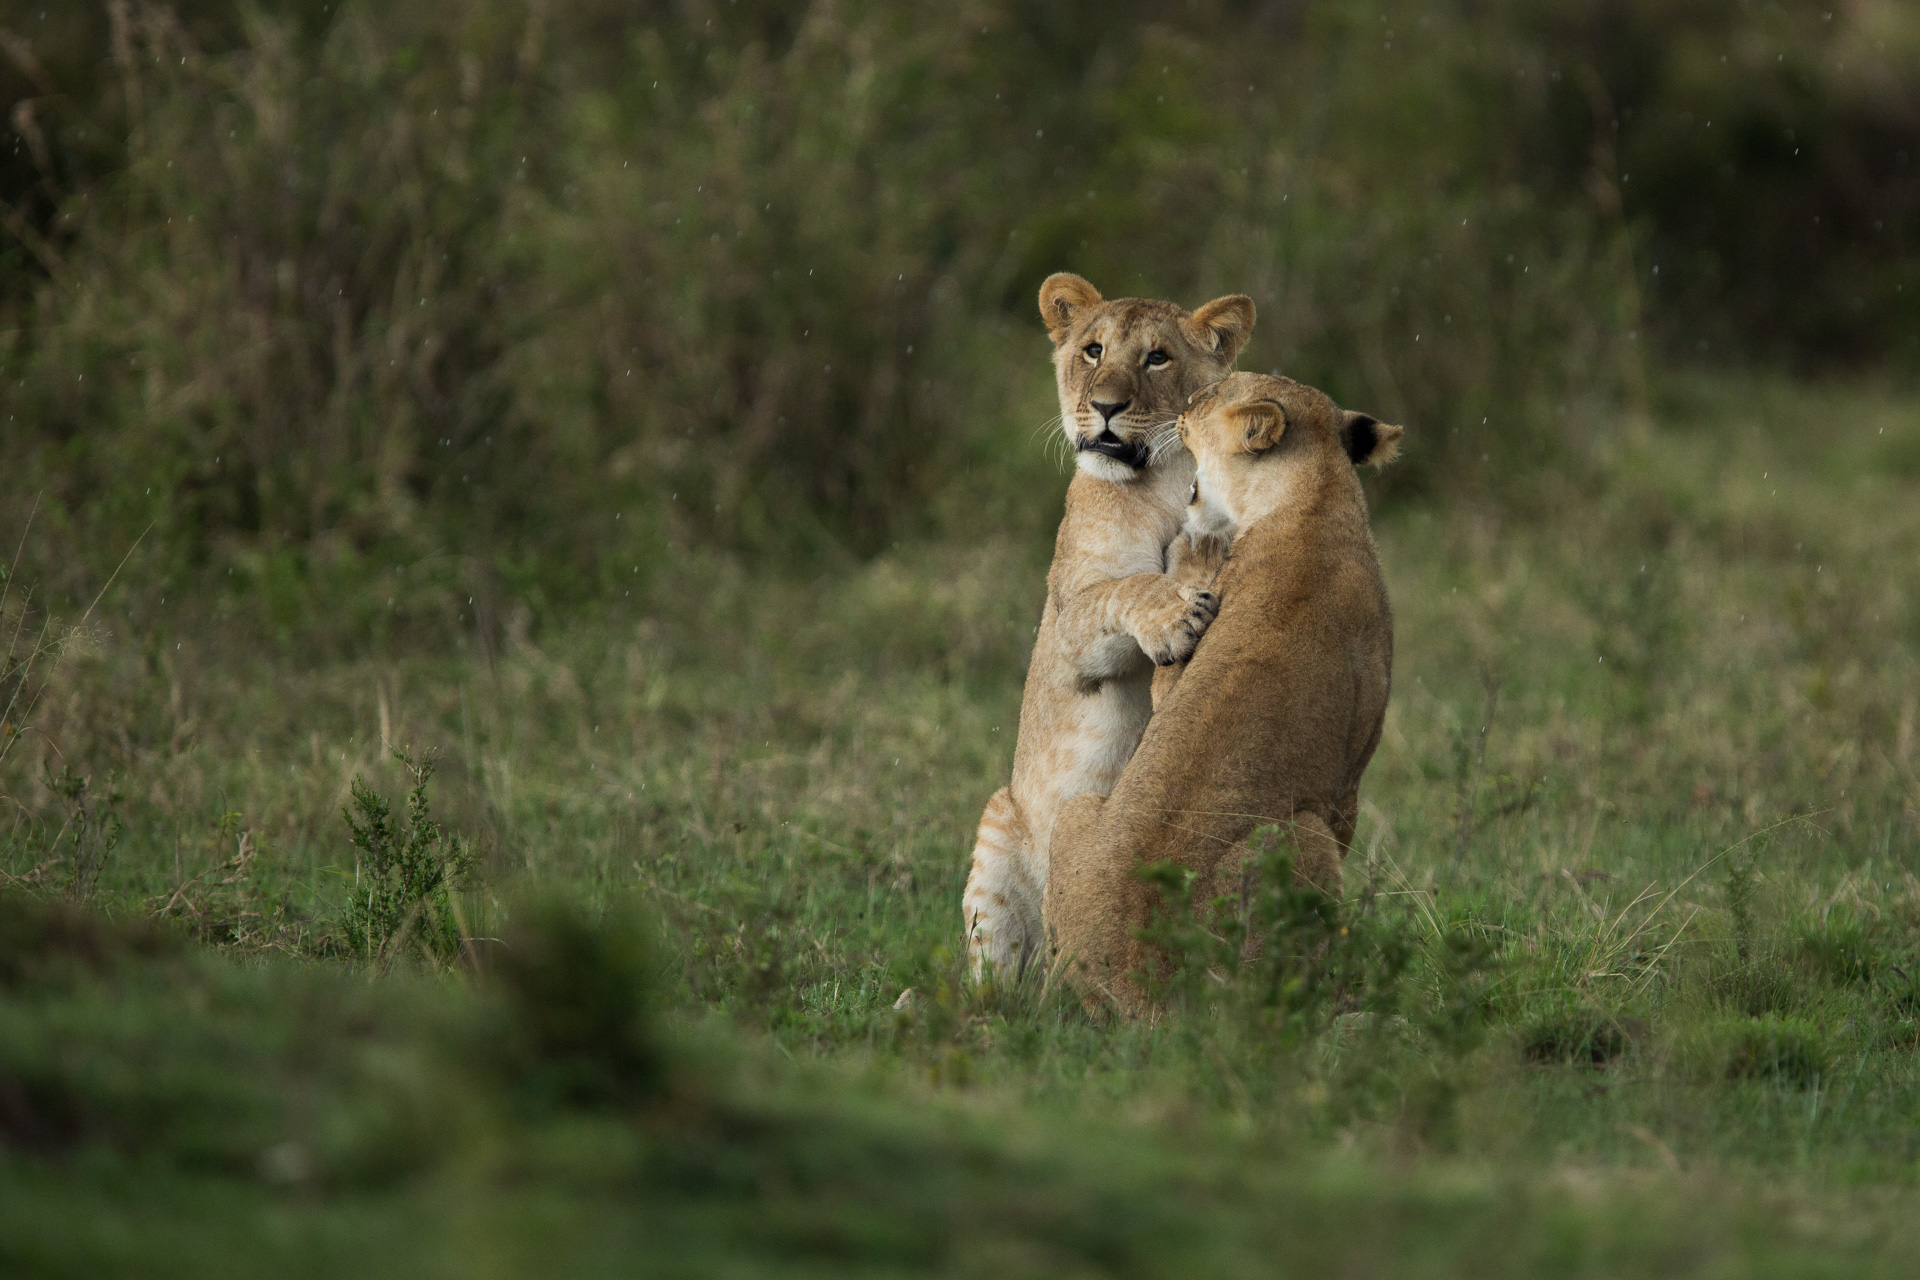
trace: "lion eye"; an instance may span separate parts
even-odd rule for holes
[[[1083,354],[1090,360],[1098,362],[1103,352],[1103,348],[1101,344],[1097,343],[1090,343],[1083,350]]]
[[[1190,490],[1189,505],[1197,503],[1199,496],[1198,483],[1197,478],[1193,483]]]
[[[1167,364],[1170,358],[1164,351],[1155,350],[1148,353],[1145,362],[1148,367],[1158,367]]]

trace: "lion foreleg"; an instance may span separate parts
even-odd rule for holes
[[[1104,582],[1076,594],[1057,622],[1080,679],[1094,683],[1121,675],[1142,654],[1161,667],[1187,658],[1218,611],[1218,599],[1211,590],[1181,584],[1161,573],[1143,573]]]
[[[1182,532],[1169,545],[1166,552],[1166,577],[1178,587],[1200,590],[1211,590],[1226,560],[1229,544],[1225,535]]]
[[[1178,589],[1198,600],[1203,594],[1216,597],[1214,604],[1217,611],[1218,603],[1214,585],[1226,558],[1228,543],[1223,535],[1182,533],[1175,537],[1167,549],[1166,578]],[[1191,653],[1168,663],[1157,665],[1151,685],[1151,699],[1154,712],[1158,713],[1166,703],[1186,670]]]

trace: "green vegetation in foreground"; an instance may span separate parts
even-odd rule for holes
[[[1792,1275],[1859,1264],[1859,1273],[1894,1275],[1920,1238],[1900,1199],[1883,1193],[1766,1190],[1695,1173],[1381,1159],[1388,1151],[1313,1152],[1214,1114],[1091,1126],[989,1094],[966,1106],[922,1079],[744,1054],[713,1035],[655,1029],[644,951],[629,926],[586,927],[569,911],[535,907],[511,938],[513,959],[478,994],[399,976],[372,986],[346,972],[279,961],[251,967],[199,952],[152,928],[0,898],[0,1026],[4,1026],[0,1262],[11,1275],[898,1275],[1177,1275],[1341,1271],[1403,1275]]]
[[[1349,869],[1348,919],[1399,956],[1372,988],[1266,1002],[1246,974],[1150,1026],[1104,1026],[1035,985],[968,993],[957,984],[958,895],[977,808],[1005,775],[1046,548],[1030,530],[919,544],[807,584],[697,557],[656,593],[541,632],[451,630],[444,645],[302,666],[235,593],[129,619],[109,594],[84,628],[27,674],[38,703],[6,741],[5,928],[0,933],[0,1244],[11,1270],[52,1274],[409,1271],[806,1273],[1251,1274],[1285,1266],[1413,1275],[1896,1273],[1912,1255],[1920,1147],[1920,784],[1915,777],[1920,538],[1911,404],[1871,389],[1708,379],[1662,383],[1652,421],[1583,421],[1591,462],[1501,506],[1381,507],[1376,525],[1398,617],[1397,687]],[[448,897],[468,940],[456,955],[367,964],[347,942],[357,851],[342,815],[358,775],[395,800],[413,780],[383,743],[438,755],[433,817],[479,850],[479,886]],[[655,920],[650,960],[623,931],[516,904],[529,892],[562,892],[585,913]],[[75,917],[38,904],[87,899]]]

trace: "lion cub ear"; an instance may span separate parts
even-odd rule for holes
[[[1234,423],[1243,433],[1243,447],[1247,453],[1259,453],[1271,448],[1279,442],[1287,426],[1284,410],[1275,402],[1261,401],[1234,409]]]
[[[1039,294],[1039,311],[1056,346],[1065,338],[1079,312],[1097,305],[1104,299],[1090,282],[1073,273],[1061,272],[1049,276],[1042,284]]]
[[[1397,425],[1381,423],[1370,415],[1354,411],[1346,411],[1340,431],[1341,439],[1346,453],[1354,465],[1369,464],[1379,467],[1393,461],[1398,455],[1403,428]]]
[[[1197,309],[1185,322],[1192,337],[1203,347],[1214,352],[1224,363],[1231,364],[1249,339],[1256,320],[1256,310],[1253,302],[1248,296],[1235,294],[1218,298]]]

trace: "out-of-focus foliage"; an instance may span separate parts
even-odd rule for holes
[[[138,580],[156,588],[214,568],[238,569],[288,625],[379,566],[433,564],[433,608],[490,610],[502,593],[538,605],[636,579],[671,545],[698,538],[765,555],[871,548],[953,511],[971,460],[1021,448],[1050,401],[1032,291],[1049,270],[1079,269],[1110,294],[1253,294],[1262,312],[1247,365],[1280,368],[1414,429],[1399,487],[1495,487],[1576,445],[1581,399],[1637,400],[1647,351],[1914,361],[1920,18],[1888,0],[1839,8],[1726,0],[1370,5],[1201,0],[1192,4],[572,3],[470,0],[408,5],[117,1],[13,13],[1,44],[13,135],[1,150],[0,501],[43,504],[35,543],[44,582],[94,582],[151,521]],[[351,625],[363,633],[395,593],[375,590]]]
[[[9,1276],[553,1276],[975,1277],[980,1275],[1269,1276],[1280,1257],[1317,1272],[1501,1279],[1563,1273],[1570,1256],[1609,1278],[1907,1274],[1917,1234],[1905,1190],[1804,1176],[1757,1188],[1750,1166],[1729,1177],[1689,1146],[1686,1173],[1649,1166],[1641,1144],[1561,1159],[1450,1157],[1440,1149],[1429,1090],[1386,1125],[1341,1127],[1338,1147],[1301,1122],[1194,1104],[1169,1085],[1226,1069],[1218,1047],[1161,1076],[1173,1102],[1063,1109],[1008,1091],[908,1083],[787,1060],[762,1042],[657,1019],[638,929],[546,903],[517,914],[513,966],[474,990],[196,954],[164,930],[0,892],[0,1265]],[[1848,1077],[1825,1078],[1805,1021],[1778,1017],[1720,1031],[1739,1055],[1714,1084],[1774,1124],[1807,1111],[1802,1079],[1850,1102]],[[1535,1099],[1557,1083],[1560,1107],[1619,1132],[1617,1095],[1644,1085],[1586,1064],[1530,1067]],[[1350,1019],[1329,1057],[1420,1069],[1402,1027]],[[1350,1067],[1337,1092],[1365,1096],[1372,1081]],[[939,1069],[952,1078],[969,1059],[955,1048]]]
[[[1890,358],[1909,373],[1920,360],[1920,11],[1900,0],[1804,3],[1775,0],[1556,0],[1508,7],[1547,58],[1548,82],[1531,142],[1532,161],[1569,192],[1616,167],[1647,307],[1684,351],[1784,357],[1803,366]]]

